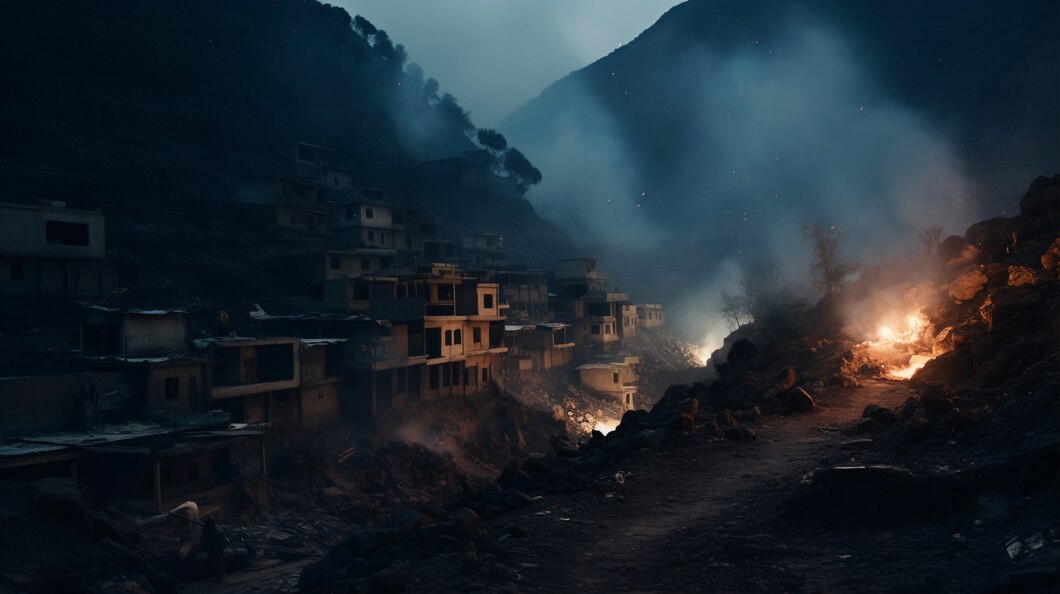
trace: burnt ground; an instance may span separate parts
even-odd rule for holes
[[[505,520],[526,537],[505,539],[497,552],[498,563],[461,571],[456,555],[433,558],[417,568],[411,591],[499,591],[544,592],[572,591],[851,592],[970,592],[1001,586],[997,591],[1035,591],[1030,584],[1057,567],[1060,551],[1056,530],[1060,501],[1055,486],[1027,497],[982,494],[971,507],[937,521],[901,523],[874,528],[824,528],[784,512],[784,504],[814,470],[837,465],[875,463],[879,454],[855,449],[861,443],[843,431],[860,419],[866,405],[896,406],[911,394],[905,382],[868,381],[860,388],[843,390],[819,401],[816,413],[766,419],[755,441],[735,443],[702,438],[661,453],[646,448],[623,461],[621,484],[613,478],[609,489],[579,492],[566,497],[541,499],[517,517]],[[1012,538],[1027,538],[1041,532],[1044,544],[1031,555],[1011,560],[1005,549]],[[1025,573],[1034,575],[1027,584],[1004,587],[1005,579],[1017,580]],[[869,521],[875,512],[871,503],[862,510]]]

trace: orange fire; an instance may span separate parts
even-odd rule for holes
[[[879,363],[884,370],[885,377],[896,379],[910,379],[920,369],[937,355],[932,348],[933,339],[932,326],[924,314],[919,311],[914,311],[905,314],[889,316],[879,325],[873,338],[857,345],[856,351],[861,351],[866,357]]]

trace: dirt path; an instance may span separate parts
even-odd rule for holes
[[[681,447],[661,455],[647,451],[628,465],[621,485],[616,482],[612,493],[578,495],[556,506],[537,510],[524,517],[521,524],[531,536],[509,549],[523,578],[518,585],[520,591],[594,591],[713,590],[724,584],[706,579],[715,568],[719,574],[733,565],[733,553],[757,557],[762,549],[776,548],[767,534],[754,533],[759,521],[776,514],[778,501],[807,474],[819,466],[858,461],[859,453],[841,448],[851,438],[838,432],[839,424],[859,419],[865,406],[871,403],[894,407],[910,394],[902,383],[871,382],[859,389],[846,391],[820,403],[818,413],[769,419],[754,443],[700,443]],[[740,591],[756,583],[756,576],[748,575]],[[721,534],[728,536],[726,547],[719,546]],[[761,588],[771,589],[763,580]]]

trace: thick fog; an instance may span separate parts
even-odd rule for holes
[[[531,1],[505,0],[341,0],[335,3],[353,14],[361,14],[407,48],[412,60],[422,66],[427,75],[438,80],[443,90],[456,96],[478,126],[492,127],[557,79],[596,60],[637,36],[679,0],[538,0]]]
[[[585,90],[564,104],[556,134],[532,136],[524,130],[505,130],[543,172],[545,181],[528,195],[542,213],[576,231],[632,293],[655,299],[677,298],[670,305],[689,334],[717,345],[725,332],[717,301],[720,288],[738,283],[738,266],[752,257],[776,255],[798,291],[804,287],[810,249],[801,240],[803,223],[826,221],[844,233],[843,251],[870,262],[915,246],[917,232],[930,224],[942,225],[949,233],[961,233],[976,215],[969,186],[947,138],[917,113],[898,104],[859,62],[856,51],[837,32],[799,22],[780,38],[721,53],[708,48],[660,63],[659,85],[671,82],[694,90],[672,105],[655,106],[675,126],[662,132],[666,146],[635,146],[596,94]],[[631,86],[622,93],[655,92]],[[660,163],[658,154],[677,155]]]

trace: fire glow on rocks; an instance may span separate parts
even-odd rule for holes
[[[873,363],[879,366],[883,376],[887,378],[908,380],[929,361],[942,353],[935,345],[932,325],[922,312],[918,310],[911,312],[890,316],[881,321],[873,338],[856,345],[854,349],[855,361],[859,366],[866,363]]]

